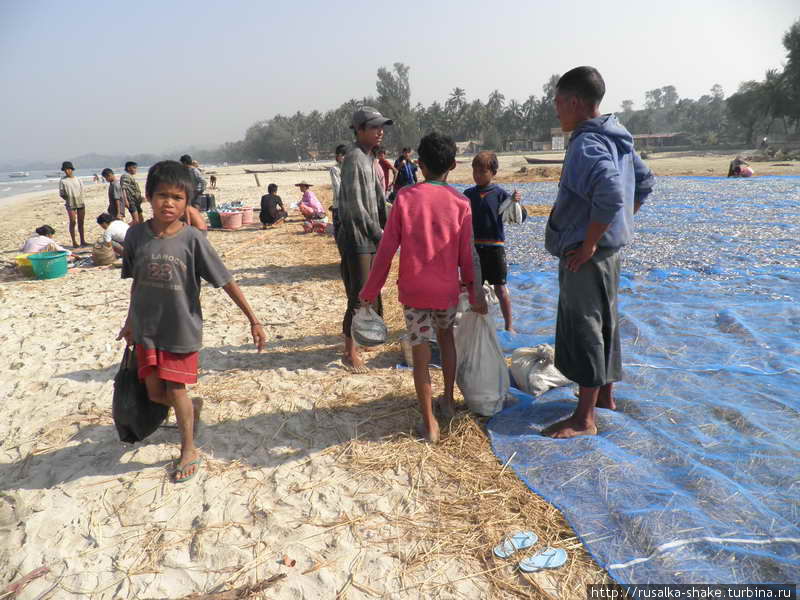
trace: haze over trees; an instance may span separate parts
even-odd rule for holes
[[[243,140],[226,144],[216,154],[219,161],[290,161],[329,156],[336,145],[354,139],[348,126],[351,113],[361,104],[373,105],[396,122],[386,130],[385,145],[395,151],[404,146],[414,147],[422,133],[434,130],[445,132],[458,141],[475,140],[485,148],[504,150],[513,140],[545,141],[550,139],[550,130],[558,125],[553,103],[558,74],[552,74],[539,95],[531,94],[523,100],[507,98],[501,90],[493,90],[486,99],[469,98],[467,88],[455,87],[447,98],[435,101],[428,106],[412,102],[410,66],[396,62],[391,69],[378,68],[375,96],[349,100],[337,108],[324,112],[296,113],[291,116],[278,115],[268,120],[255,123],[247,130]],[[763,81],[743,81],[735,93],[727,98],[720,84],[713,84],[707,93],[696,99],[681,98],[675,86],[667,85],[644,92],[644,107],[637,110],[633,100],[624,100],[617,115],[633,134],[683,132],[697,145],[736,144],[755,145],[761,136],[777,134],[791,138],[800,135],[800,22],[799,18],[785,34],[782,41],[787,53],[784,68],[767,70]]]

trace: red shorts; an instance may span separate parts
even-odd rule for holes
[[[199,352],[195,352],[179,354],[155,349],[145,349],[141,344],[135,344],[138,367],[138,375],[141,380],[155,372],[160,379],[177,383],[192,384],[197,383]]]

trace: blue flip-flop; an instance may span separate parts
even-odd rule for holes
[[[182,467],[177,467],[175,472],[175,476],[174,483],[178,484],[187,482],[196,476],[200,469],[202,459],[198,458],[192,461],[191,461]],[[193,465],[197,466],[196,467],[193,473],[187,476],[178,476],[186,471]]]
[[[528,573],[532,573],[541,570],[558,568],[564,565],[567,559],[567,554],[564,549],[548,547],[534,555],[520,561],[518,566],[521,571]]]
[[[534,532],[528,531],[521,531],[513,534],[505,539],[493,549],[493,553],[498,557],[504,559],[509,558],[516,552],[530,547],[537,543],[539,537]]]

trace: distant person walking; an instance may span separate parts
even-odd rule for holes
[[[136,162],[132,161],[125,162],[124,173],[121,174],[120,180],[120,184],[123,200],[131,216],[131,224],[144,223],[142,207],[143,198],[141,190],[138,183],[135,178],[138,166]],[[123,218],[124,214],[119,217]]]
[[[65,175],[60,179],[59,194],[64,201],[69,221],[69,230],[73,246],[77,248],[79,245],[75,235],[76,223],[80,239],[80,247],[89,246],[85,240],[84,229],[85,209],[83,184],[74,174],[74,165],[69,161],[63,161],[61,169]]]
[[[411,158],[411,149],[407,147],[402,149],[401,154],[395,162],[394,167],[396,172],[396,176],[394,182],[394,191],[396,192],[403,187],[417,183],[417,167]]]
[[[557,438],[597,434],[595,407],[614,410],[613,383],[622,379],[621,350],[617,303],[621,249],[632,240],[634,216],[652,190],[654,180],[651,172],[634,150],[633,137],[612,114],[602,115],[598,108],[605,93],[605,83],[596,68],[583,66],[570,70],[561,77],[556,86],[555,107],[562,130],[571,134],[556,199],[546,226],[545,248],[559,260],[559,291],[555,346],[555,365],[566,377],[579,385],[578,405],[573,415],[546,428],[542,434]]]
[[[338,230],[339,221],[338,218],[338,198],[341,186],[341,166],[348,147],[342,143],[335,148],[335,164],[329,170],[329,174],[331,179],[332,191],[332,204],[330,209],[332,213],[332,219],[335,237]]]
[[[188,154],[185,154],[180,157],[180,162],[188,168],[194,185],[194,194],[190,201],[190,205],[197,207],[198,205],[198,199],[200,195],[204,194],[206,187],[206,183],[200,171],[198,166],[194,166],[197,164]]]
[[[120,181],[116,177],[111,168],[104,168],[101,175],[109,185],[108,192],[109,205],[108,203],[107,213],[115,219],[124,219],[125,211],[125,204],[123,199]]]

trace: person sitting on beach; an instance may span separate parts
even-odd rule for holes
[[[751,177],[755,172],[749,166],[747,162],[740,157],[737,157],[729,163],[729,169],[727,177]]]
[[[300,188],[302,195],[298,208],[304,218],[307,222],[322,220],[326,220],[326,213],[322,205],[310,189],[312,186],[303,180],[302,182],[295,184],[295,186]]]
[[[181,452],[176,464],[174,482],[181,483],[191,479],[200,468],[200,456],[194,444],[194,425],[198,422],[201,402],[193,403],[187,395],[186,385],[196,383],[203,322],[200,303],[201,279],[223,289],[249,320],[253,339],[260,352],[266,340],[266,335],[239,287],[206,238],[181,220],[195,189],[194,182],[188,170],[177,161],[161,161],[149,169],[146,185],[146,196],[152,207],[153,217],[144,223],[132,226],[125,237],[122,278],[133,278],[127,318],[116,339],[124,339],[128,345],[135,346],[140,379],[144,381],[151,401],[174,408],[181,440]]]
[[[650,170],[635,152],[632,135],[621,125],[613,114],[600,115],[599,106],[605,92],[605,83],[596,68],[584,66],[572,69],[563,75],[556,84],[555,107],[562,130],[571,134],[556,198],[545,230],[545,248],[558,259],[559,290],[555,342],[555,366],[565,376],[579,385],[578,406],[571,416],[544,429],[543,435],[560,438],[597,434],[595,408],[616,409],[612,385],[623,378],[617,305],[621,249],[631,241],[635,215],[652,190],[654,179]]]
[[[400,265],[397,283],[413,354],[413,368],[415,388],[425,427],[420,433],[429,441],[435,444],[439,439],[439,426],[433,414],[431,381],[428,364],[431,358],[430,343],[436,336],[441,352],[444,381],[444,395],[438,402],[446,418],[454,415],[454,386],[456,370],[456,353],[453,330],[461,286],[466,286],[473,309],[484,314],[488,311],[483,296],[478,301],[473,284],[474,278],[472,217],[469,200],[446,184],[448,173],[455,168],[456,145],[449,137],[433,132],[422,138],[418,150],[420,168],[425,179],[424,183],[403,188],[397,195],[391,211],[368,278],[359,296],[364,304],[373,304],[386,281],[396,252],[400,248]]]
[[[509,197],[515,202],[520,202],[520,194],[516,189],[511,196],[502,188],[492,182],[499,165],[495,152],[484,151],[478,153],[472,160],[473,176],[476,186],[466,189],[463,194],[471,201],[472,219],[476,250],[480,261],[483,280],[493,286],[499,302],[507,331],[513,332],[511,302],[510,296],[506,286],[507,272],[504,225],[500,208]],[[523,220],[528,216],[523,210]]]
[[[69,230],[73,245],[75,248],[79,247],[75,234],[76,224],[79,234],[81,247],[88,246],[84,233],[85,205],[83,195],[83,185],[80,179],[74,175],[74,165],[69,161],[63,161],[61,169],[65,174],[61,179],[59,187],[59,195],[64,201],[69,221]]]
[[[111,168],[104,168],[101,174],[103,178],[109,183],[108,192],[109,203],[107,209],[107,213],[115,219],[123,219],[125,214],[125,206],[122,193],[121,184]]]
[[[343,365],[356,374],[366,372],[366,367],[351,334],[352,320],[359,303],[359,293],[367,279],[386,220],[384,196],[385,191],[378,180],[371,150],[382,142],[385,126],[392,125],[393,121],[385,117],[373,107],[363,105],[353,114],[351,125],[356,137],[356,143],[349,149],[342,162],[341,173],[341,186],[338,197],[338,210],[339,224],[336,236],[337,245],[341,259],[340,269],[347,299],[347,304],[342,323],[345,346]],[[374,304],[375,311],[382,315],[381,300],[379,295]]]
[[[124,243],[125,237],[129,229],[129,225],[123,221],[118,219],[107,213],[101,213],[96,219],[97,224],[104,230],[103,237],[103,243],[110,244],[116,256],[121,257],[124,253]]]
[[[54,241],[55,230],[50,226],[45,224],[37,228],[34,234],[29,237],[23,244],[19,250],[23,253],[30,254],[44,252],[53,252],[58,251],[63,252],[67,252],[70,257],[74,256],[71,252]]]
[[[138,183],[135,178],[138,167],[137,163],[133,161],[129,161],[125,163],[124,171],[121,175],[120,180],[120,185],[122,192],[123,200],[131,216],[131,225],[144,222],[142,208],[143,197]]]
[[[332,193],[332,204],[330,208],[332,214],[333,232],[335,238],[338,228],[338,198],[341,186],[341,164],[347,151],[347,145],[341,144],[335,148],[335,164],[329,170],[329,174],[331,179]]]
[[[276,194],[278,187],[275,183],[270,183],[267,188],[267,194],[261,197],[261,201],[260,220],[262,224],[262,229],[267,229],[267,227],[277,225],[284,221],[289,216],[285,210],[281,198]]]

